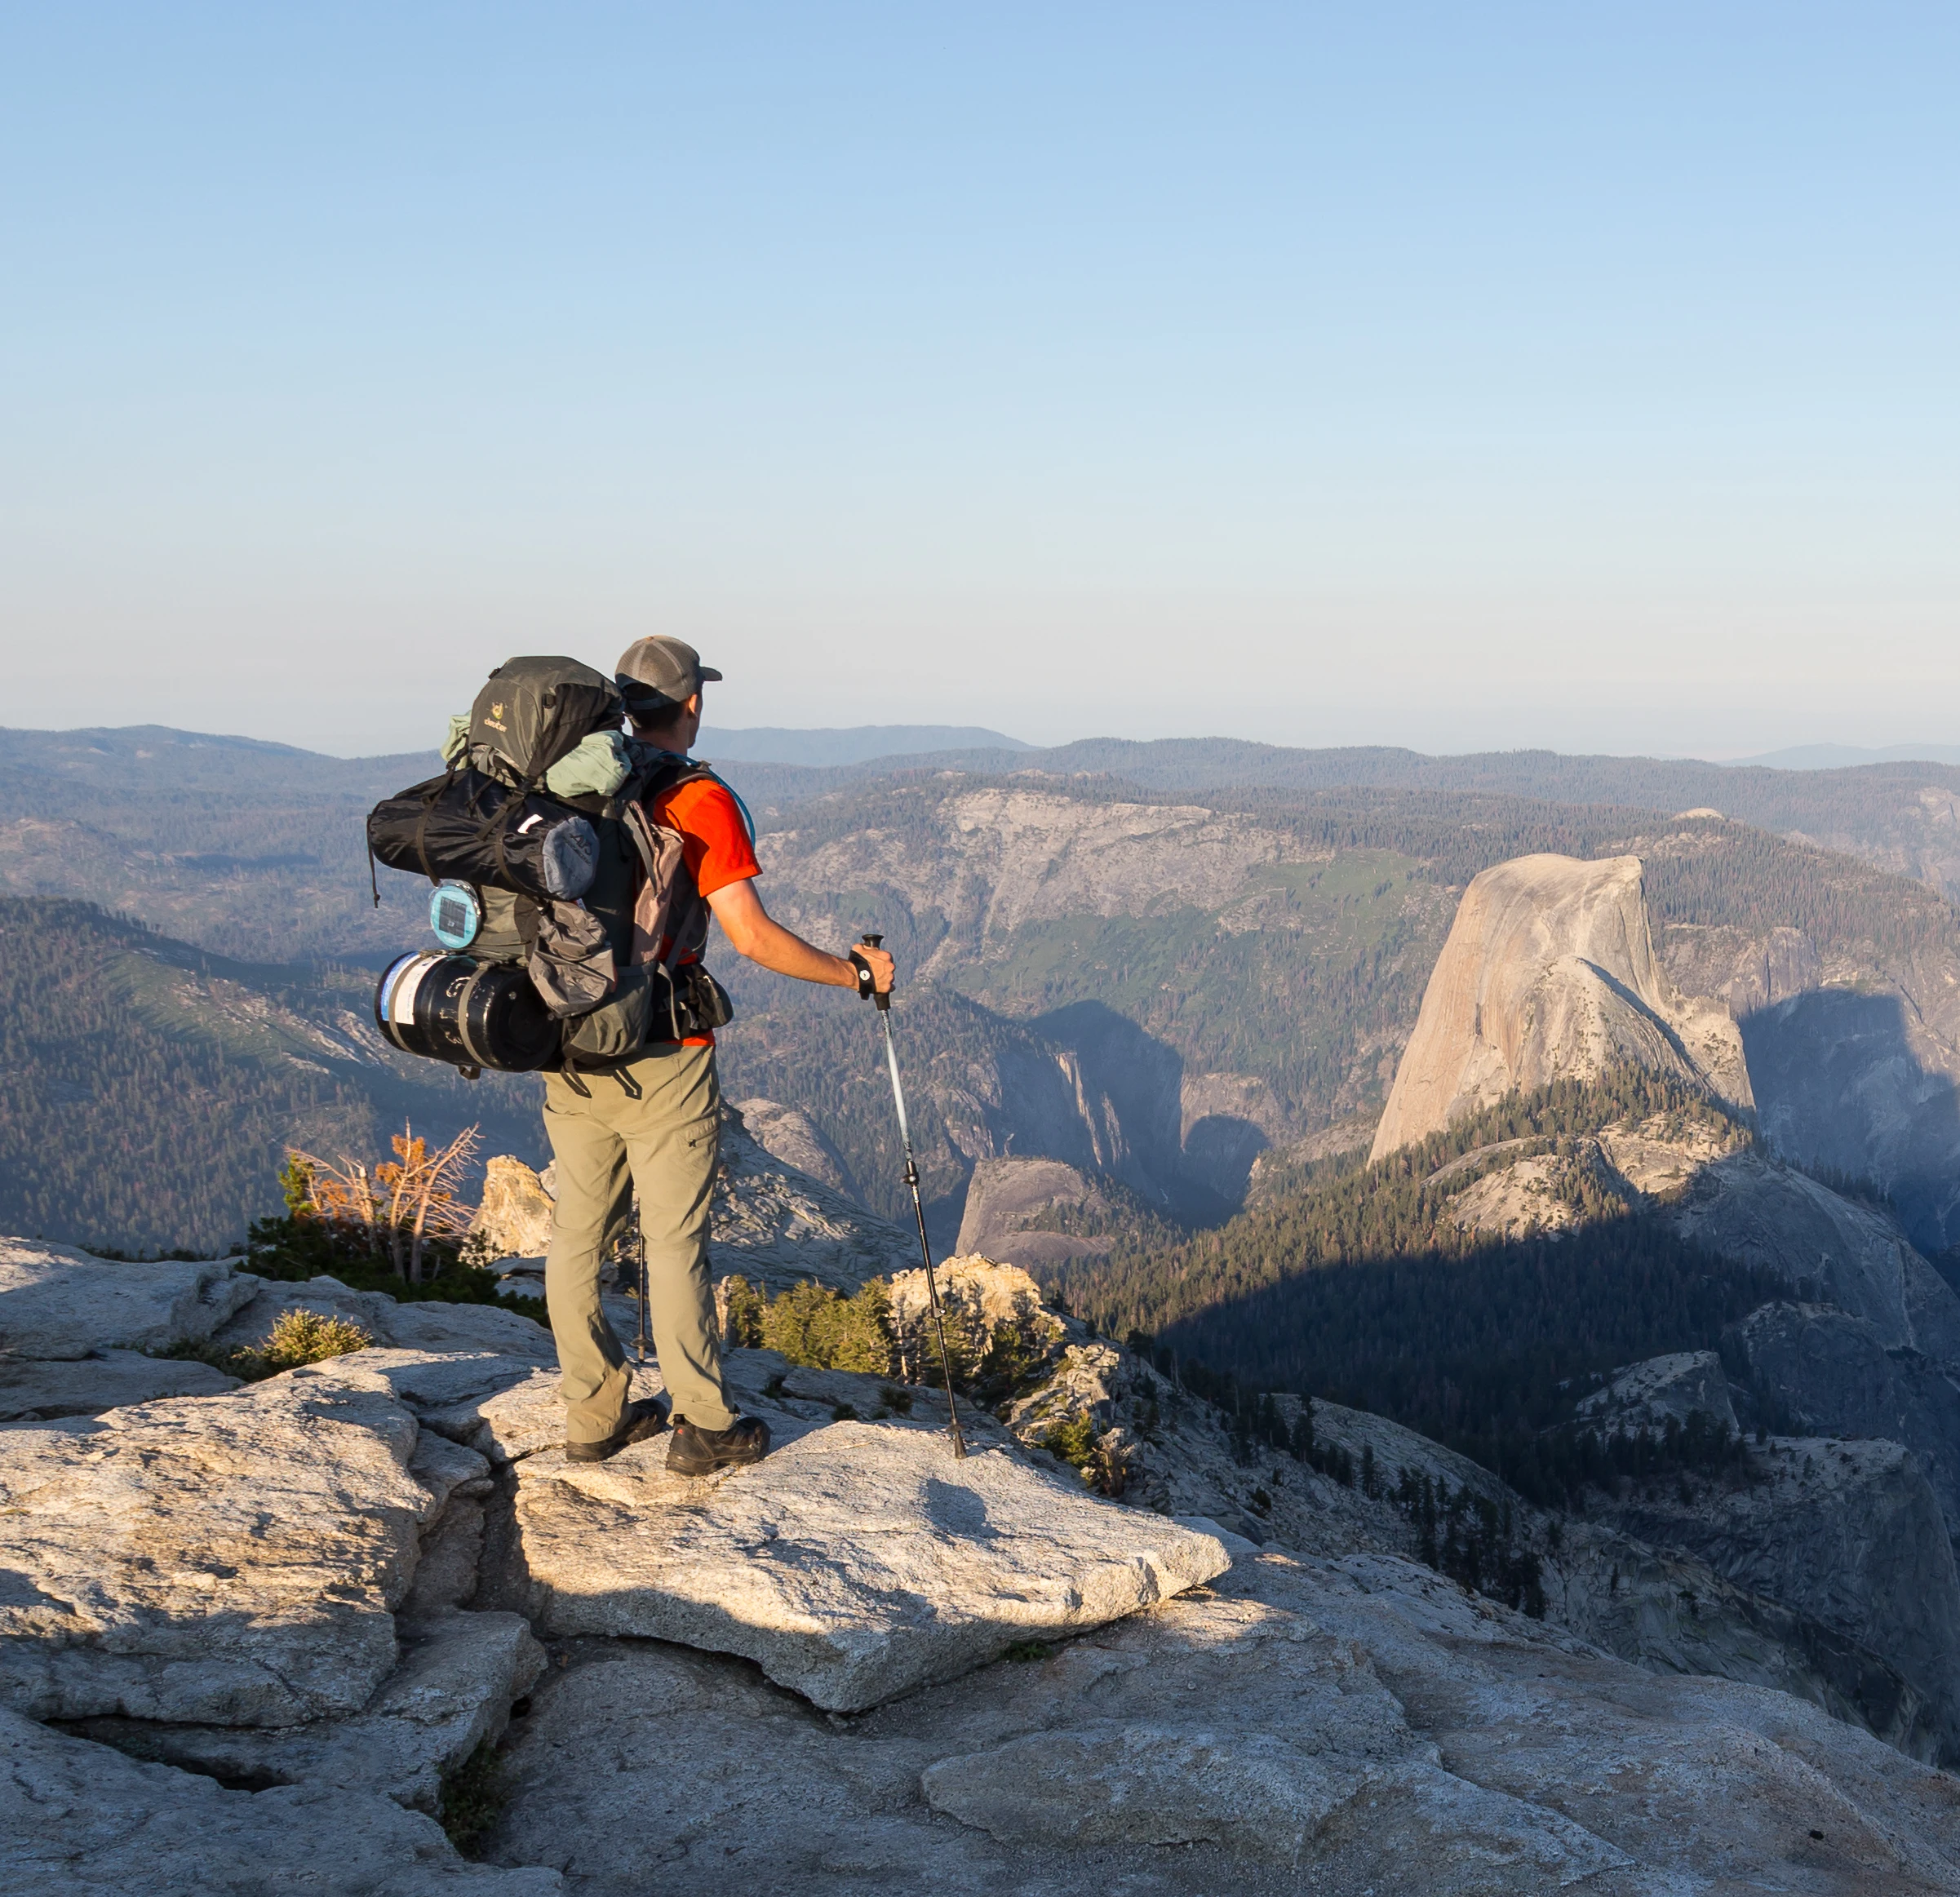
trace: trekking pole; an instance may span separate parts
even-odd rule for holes
[[[904,1179],[912,1198],[931,1310],[948,1403],[950,1428],[956,1458],[969,1455],[958,1416],[941,1304],[923,1211],[920,1182],[890,1023],[890,994],[876,990],[867,962],[855,957],[860,995],[874,1001],[881,1022],[888,1066],[905,1156]],[[882,934],[865,933],[862,943],[872,948],[881,946]]]
[[[648,1307],[648,1267],[645,1243],[640,1219],[640,1208],[636,1187],[630,1202],[630,1221],[624,1243],[634,1265],[638,1309],[636,1345],[636,1364],[642,1367],[647,1363],[650,1341]]]

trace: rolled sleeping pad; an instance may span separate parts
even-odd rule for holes
[[[384,1038],[404,1052],[458,1066],[510,1072],[534,1071],[549,1064],[561,1051],[561,1025],[550,1014],[522,964],[478,960],[472,956],[419,951],[399,957],[382,975],[375,992],[375,1016]]]
[[[367,840],[375,858],[389,867],[432,878],[509,891],[540,900],[577,900],[590,888],[597,867],[597,835],[585,818],[547,797],[523,795],[470,768],[413,787],[375,805],[367,818]]]

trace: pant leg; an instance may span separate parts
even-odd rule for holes
[[[598,1279],[610,1239],[622,1224],[631,1185],[625,1141],[612,1125],[601,1080],[593,1082],[593,1098],[583,1100],[557,1075],[547,1075],[543,1122],[555,1156],[555,1203],[546,1270],[546,1294],[567,1409],[567,1441],[596,1442],[614,1434],[623,1416],[631,1380],[624,1352],[601,1307]]]
[[[676,1413],[709,1430],[727,1428],[737,1419],[721,1376],[719,1331],[707,1256],[712,1194],[718,1158],[721,1097],[713,1048],[674,1047],[641,1057],[629,1069],[642,1095],[619,1119],[639,1196],[642,1233],[646,1252],[649,1314],[663,1379]],[[609,1084],[599,1076],[592,1083],[596,1089]]]

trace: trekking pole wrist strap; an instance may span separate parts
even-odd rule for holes
[[[867,960],[856,946],[848,951],[848,960],[854,973],[857,992],[860,999],[874,999],[876,995],[876,983],[873,972]]]

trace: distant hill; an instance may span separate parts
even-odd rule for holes
[[[144,728],[60,733],[0,730],[0,891],[82,898],[131,912],[200,946],[258,962],[325,955],[375,964],[421,933],[425,896],[415,879],[382,871],[379,911],[370,898],[361,822],[374,800],[435,769],[433,752],[343,760],[264,742]],[[1714,810],[1763,830],[1838,850],[1960,897],[1960,765],[1898,761],[1811,771],[1527,751],[1438,757],[1388,747],[1301,750],[1218,738],[1140,742],[1104,738],[1039,750],[982,733],[991,742],[827,765],[745,760],[720,743],[726,773],[767,824],[821,798],[855,800],[863,793],[952,770],[979,779],[1050,776],[1066,795],[1225,803],[1273,813],[1316,812],[1330,795],[1440,798],[1422,821],[1484,822],[1477,800],[1594,810],[1614,835],[1634,826],[1611,812]],[[848,739],[875,732],[882,743],[956,728],[866,727],[858,732],[790,734],[800,739]],[[710,731],[700,749],[712,759],[718,741],[772,735]]]
[[[920,753],[977,749],[1012,753],[1034,749],[1022,742],[985,728],[942,725],[868,725],[849,728],[703,728],[696,748],[699,755],[712,759],[821,767],[846,765]]]
[[[1950,765],[1960,765],[1960,746],[1936,744],[1904,745],[1874,749],[1829,743],[1820,743],[1793,747],[1747,758],[1727,760],[1731,766],[1759,766],[1786,770],[1838,769],[1877,763],[1908,761],[1932,761]]]

